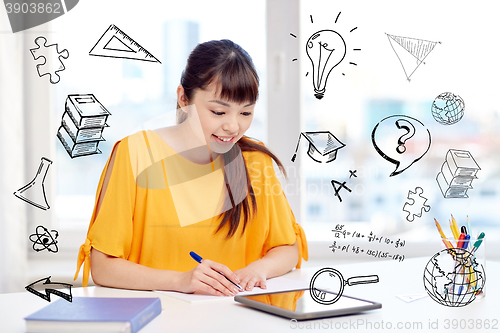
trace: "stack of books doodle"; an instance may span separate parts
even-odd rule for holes
[[[467,191],[472,188],[472,181],[477,178],[477,173],[480,169],[480,168],[472,156],[469,151],[450,149],[446,155],[446,159],[441,168],[441,169],[436,178],[438,184],[444,197],[447,198],[468,198]]]
[[[97,100],[93,94],[76,94],[67,96],[65,107],[65,111],[63,115],[61,125],[58,130],[57,136],[70,156],[71,158],[102,153],[98,148],[99,142],[105,140],[102,136],[103,129],[109,126],[106,124],[107,119],[110,114],[102,104]]]

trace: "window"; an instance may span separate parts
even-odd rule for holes
[[[500,181],[498,145],[500,138],[500,114],[496,98],[496,79],[500,73],[500,68],[493,56],[499,52],[498,44],[491,42],[492,36],[490,32],[498,30],[498,22],[492,14],[493,2],[489,2],[490,10],[457,5],[451,1],[437,2],[424,1],[410,10],[395,1],[370,2],[334,1],[302,1],[300,9],[300,31],[295,39],[290,37],[291,42],[301,43],[301,52],[298,58],[301,67],[302,131],[329,131],[344,144],[344,148],[338,149],[336,159],[328,164],[314,162],[307,154],[307,140],[302,140],[297,158],[301,158],[305,183],[301,196],[303,207],[303,224],[310,241],[333,241],[331,231],[338,222],[352,229],[371,231],[388,236],[397,236],[411,242],[440,241],[432,218],[438,219],[446,233],[450,234],[448,220],[451,212],[460,224],[464,224],[468,215],[471,220],[473,232],[484,231],[490,240],[498,240],[498,234],[493,229],[498,227],[495,205],[500,201],[499,187]],[[390,177],[396,166],[382,158],[373,147],[372,130],[381,120],[392,115],[402,115],[415,118],[422,122],[431,134],[431,146],[423,158],[398,175]],[[347,52],[344,59],[329,75],[324,96],[321,100],[314,96],[311,61],[305,52],[306,40],[316,32],[329,28],[339,33],[345,42]],[[444,198],[436,179],[450,149],[469,151],[481,169],[468,192],[469,198]],[[408,82],[402,67],[405,59],[399,60],[386,33],[438,42]],[[443,126],[434,119],[431,108],[436,97],[445,91],[458,95],[465,101],[465,114],[457,124]],[[407,221],[403,208],[410,190],[414,192],[416,187],[422,187],[430,209],[411,223]],[[425,142],[413,142],[408,138],[408,150],[417,157],[417,152]],[[345,184],[352,192],[340,187],[337,197],[331,179]],[[467,17],[467,24],[454,20],[440,20],[444,12],[447,17]],[[357,170],[356,177],[351,176],[350,171]]]
[[[93,209],[97,185],[102,171],[116,141],[141,129],[173,125],[175,121],[176,90],[189,53],[198,43],[214,39],[230,39],[242,46],[252,57],[261,81],[260,97],[255,109],[254,123],[247,134],[262,141],[266,141],[266,88],[265,11],[265,2],[260,0],[245,8],[244,15],[234,8],[234,2],[227,1],[208,2],[204,1],[174,2],[150,1],[136,2],[108,1],[99,4],[99,10],[94,6],[81,5],[69,14],[53,22],[53,38],[61,47],[69,50],[70,57],[66,63],[66,70],[61,73],[61,82],[54,87],[55,100],[54,117],[60,125],[67,96],[71,94],[92,94],[111,114],[102,133],[104,140],[97,145],[102,154],[71,158],[57,139],[56,141],[57,186],[54,207],[59,228],[76,235],[71,251],[76,253],[76,246],[82,243]],[[160,60],[161,64],[136,60],[90,56],[89,51],[112,23]],[[93,24],[88,24],[91,16]]]

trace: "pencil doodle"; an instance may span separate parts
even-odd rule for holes
[[[458,122],[462,119],[464,115],[465,103],[461,97],[450,92],[446,92],[437,96],[434,101],[431,107],[431,111],[434,118],[437,122],[443,125],[450,125],[454,124]]]
[[[437,44],[442,42],[436,42],[425,40],[391,35],[386,33],[391,46],[399,60],[409,83],[411,81],[411,77],[418,68],[424,61]]]
[[[68,302],[72,302],[72,294],[71,289],[72,285],[70,284],[58,282],[52,282],[50,279],[51,275],[50,277],[43,278],[32,283],[25,287],[27,291],[36,295],[49,302],[51,301],[50,294],[53,294],[62,298],[68,301]],[[65,293],[56,289],[57,288],[65,288],[69,290],[69,293]]]
[[[424,191],[421,187],[416,187],[414,191],[409,190],[407,197],[408,200],[405,203],[403,207],[403,211],[407,213],[406,220],[409,222],[413,222],[416,217],[421,218],[424,211],[429,212],[431,208],[428,204],[426,206],[427,198],[423,197],[422,195]]]
[[[37,46],[38,47],[30,49],[32,55],[34,60],[40,59],[45,61],[36,65],[39,78],[45,75],[49,75],[49,79],[52,84],[56,84],[60,81],[60,77],[57,73],[66,69],[62,61],[64,59],[68,59],[69,55],[69,51],[65,49],[61,51],[58,51],[58,44],[47,45],[47,40],[44,36],[39,36],[34,41]]]
[[[52,161],[44,157],[41,158],[41,163],[33,180],[13,193],[15,196],[40,209],[44,210],[51,209],[47,201],[44,183],[49,168],[52,163]]]
[[[103,129],[108,126],[106,123],[108,116],[112,114],[97,100],[93,94],[75,94],[66,96],[65,111],[62,117],[61,125],[58,130],[57,136],[60,141],[71,158],[96,154],[102,153],[98,148],[99,142],[105,140],[102,136]]]
[[[396,165],[396,169],[389,176],[394,176],[400,174],[424,156],[430,148],[431,142],[431,136],[429,130],[425,127],[423,123],[416,119],[408,116],[400,115],[394,115],[382,119],[374,128],[372,132],[372,142],[375,149],[384,159]],[[401,135],[403,129],[406,133]],[[414,149],[406,149],[410,147]]]
[[[473,250],[469,251],[462,248],[448,248],[437,253],[429,260],[424,270],[423,279],[424,287],[431,298],[439,304],[450,307],[462,307],[467,305],[474,301],[478,295],[482,293],[486,280],[486,276],[484,268],[482,264],[478,264],[473,252],[478,248],[474,246]]]
[[[111,24],[90,51],[89,55],[104,57],[132,59],[160,63],[161,62],[134,40],[113,24]]]
[[[318,303],[326,305],[334,304],[340,299],[343,294],[344,289],[346,285],[351,286],[362,284],[379,283],[379,278],[377,275],[357,276],[352,277],[345,280],[340,272],[334,268],[326,267],[317,271],[310,280],[310,285],[309,289],[311,297]]]
[[[331,162],[335,160],[338,152],[336,151],[346,146],[342,142],[337,139],[331,132],[327,131],[320,131],[316,132],[300,132],[295,152],[291,160],[293,163],[296,158],[297,152],[300,146],[300,140],[304,136],[309,143],[309,146],[307,154],[315,161],[321,163],[327,163]]]
[[[469,151],[453,149],[449,149],[447,153],[443,164],[440,171],[437,175],[436,180],[444,198],[468,198],[467,191],[472,188],[472,181],[477,178],[477,174],[480,168]]]
[[[55,229],[50,231],[46,228],[40,225],[36,227],[36,232],[30,235],[29,239],[33,244],[32,248],[37,252],[41,251],[46,250],[53,253],[58,253],[58,248],[56,239],[58,238],[58,233]],[[54,236],[50,233],[54,232],[55,234]]]
[[[322,99],[325,93],[327,81],[332,70],[341,64],[345,58],[348,50],[344,37],[337,31],[329,29],[315,31],[308,39],[306,43],[306,53],[311,63],[313,73],[312,77],[314,92],[314,96],[318,99]],[[336,24],[339,19],[341,12],[339,12],[334,22]],[[296,34],[289,33],[293,38],[297,38]],[[361,51],[361,48],[354,48],[353,51]],[[357,63],[349,62],[350,65],[357,66]],[[355,31],[358,27],[354,27],[349,32]],[[312,15],[310,15],[311,23],[313,23]],[[296,61],[297,57],[291,60]],[[310,73],[307,71],[306,76]]]

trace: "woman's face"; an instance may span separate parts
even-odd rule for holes
[[[219,154],[223,154],[230,150],[235,143],[241,138],[250,126],[253,118],[254,108],[255,104],[250,102],[241,104],[220,99],[216,84],[212,83],[204,90],[199,89],[195,91],[193,98],[188,104],[194,104],[195,108],[188,106],[188,121],[199,140],[204,140],[205,143],[209,145],[212,151]]]

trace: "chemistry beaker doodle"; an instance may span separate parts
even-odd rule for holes
[[[44,182],[49,168],[52,163],[52,161],[44,157],[41,158],[41,163],[33,180],[15,192],[14,191],[14,195],[19,198],[34,206],[43,210],[46,210],[50,208],[47,201],[46,196],[44,185]]]

